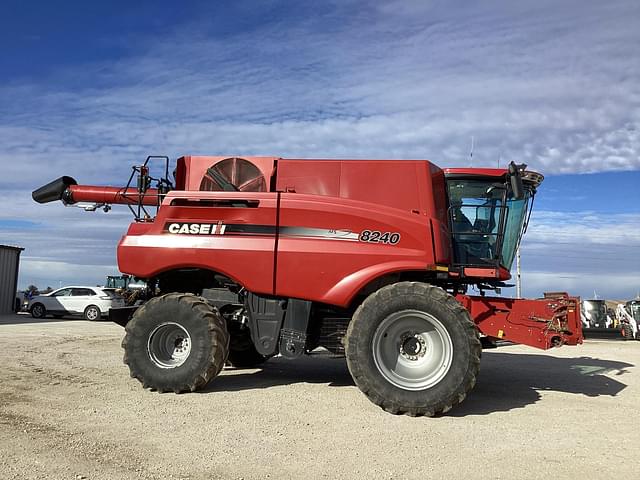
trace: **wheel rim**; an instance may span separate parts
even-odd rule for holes
[[[39,305],[37,305],[33,307],[33,312],[36,317],[41,317],[43,312],[43,308]]]
[[[416,310],[404,310],[392,314],[383,320],[374,333],[372,348],[375,365],[384,378],[395,386],[405,390],[415,391],[427,389],[434,386],[444,378],[451,366],[453,358],[453,347],[450,335],[442,323],[436,318],[428,313]]]
[[[93,320],[97,319],[98,315],[97,309],[93,307],[87,310],[86,315],[89,320]]]
[[[160,368],[175,368],[183,364],[189,356],[191,349],[191,338],[187,331],[177,323],[169,322],[162,324],[154,329],[149,337],[147,348],[149,356],[153,363]]]

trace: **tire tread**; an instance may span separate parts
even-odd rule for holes
[[[418,282],[399,282],[384,287],[370,295],[357,309],[349,325],[345,339],[347,363],[352,376],[359,389],[374,403],[389,413],[416,416],[432,416],[445,413],[462,402],[475,385],[480,363],[481,347],[478,331],[467,310],[452,296],[440,288],[429,284]],[[469,368],[463,380],[455,390],[435,404],[427,403],[420,405],[405,406],[394,400],[386,397],[374,388],[367,373],[362,367],[359,358],[362,354],[358,349],[358,331],[361,319],[368,318],[386,301],[392,298],[403,297],[408,297],[419,296],[432,299],[442,304],[461,322],[469,344],[470,350]]]
[[[145,389],[156,390],[160,393],[171,391],[175,393],[193,392],[202,388],[212,379],[218,375],[224,366],[228,355],[229,337],[224,320],[216,308],[209,304],[205,299],[192,294],[174,293],[169,293],[151,300],[139,308],[125,328],[125,334],[121,345],[124,350],[123,362],[128,365],[131,377],[139,380]],[[153,383],[144,377],[143,372],[139,370],[137,362],[132,361],[128,346],[132,338],[143,333],[143,323],[150,302],[163,303],[169,304],[175,302],[186,304],[200,317],[207,322],[208,329],[211,334],[211,346],[205,370],[200,372],[196,372],[186,381],[172,385],[162,382]]]

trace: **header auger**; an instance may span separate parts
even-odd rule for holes
[[[151,179],[146,163],[135,168],[125,188],[81,186],[65,176],[33,192],[35,201],[91,202],[94,206],[129,205],[136,218],[118,245],[119,271],[145,280],[157,294],[140,308],[113,309],[109,317],[127,329],[123,345],[131,374],[152,390],[181,392],[199,389],[218,374],[226,361],[239,368],[256,366],[277,354],[294,359],[321,346],[336,354],[344,354],[355,382],[371,401],[392,413],[431,415],[444,412],[461,402],[477,381],[481,347],[493,346],[500,339],[544,349],[582,343],[579,300],[564,293],[537,300],[513,299],[484,295],[507,287],[514,255],[529,218],[531,203],[543,176],[513,163],[506,169],[440,168],[426,160],[313,160],[266,157],[179,157],[170,182],[167,158],[164,178]],[[481,294],[467,295],[470,286]]]

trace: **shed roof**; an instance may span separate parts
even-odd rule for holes
[[[6,245],[1,245],[0,243],[0,249],[6,249],[15,250],[20,252],[24,250],[24,249],[25,248],[21,247]]]

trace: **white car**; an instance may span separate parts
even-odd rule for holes
[[[65,315],[82,314],[86,320],[95,321],[108,314],[110,308],[125,307],[124,299],[113,292],[99,287],[67,286],[46,294],[36,296],[29,303],[28,308],[34,318],[45,318],[48,314],[58,319]]]

